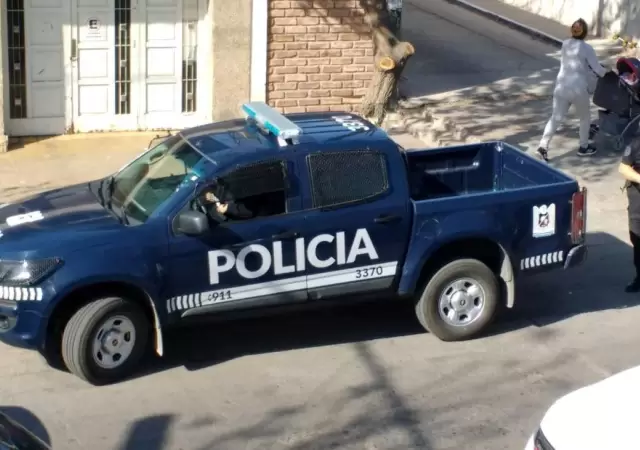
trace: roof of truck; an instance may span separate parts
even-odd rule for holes
[[[261,125],[250,119],[235,119],[207,124],[184,130],[180,133],[207,156],[220,161],[231,159],[236,161],[244,156],[254,159],[258,156],[266,157],[272,154],[293,151],[313,145],[326,145],[327,150],[338,148],[346,150],[357,149],[357,146],[350,146],[345,144],[366,141],[386,141],[390,139],[386,132],[358,115],[345,112],[319,112],[315,113],[300,113],[280,115],[299,128],[299,134],[290,145],[282,145],[275,134],[260,128]],[[339,120],[348,121],[349,117],[363,125],[361,129],[350,128]]]

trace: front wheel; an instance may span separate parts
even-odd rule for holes
[[[122,298],[109,297],[96,300],[79,309],[66,324],[62,337],[62,354],[63,360],[69,371],[80,378],[94,385],[103,385],[119,381],[131,375],[136,368],[146,349],[150,327],[147,318],[141,309],[134,303]]]
[[[415,307],[417,317],[423,327],[443,341],[456,341],[468,339],[474,337],[486,329],[496,315],[500,299],[500,291],[497,277],[485,264],[478,260],[472,259],[461,259],[450,262],[439,269],[427,283]]]

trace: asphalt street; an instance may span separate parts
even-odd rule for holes
[[[368,449],[493,450],[522,448],[552,400],[571,390],[638,363],[637,343],[640,339],[640,297],[622,294],[622,287],[631,274],[624,201],[614,169],[615,160],[595,160],[592,166],[571,164],[568,158],[562,168],[587,182],[589,189],[589,241],[592,245],[587,263],[582,268],[519,280],[516,310],[505,312],[489,337],[462,343],[442,343],[422,331],[408,306],[400,304],[378,304],[213,325],[168,336],[168,358],[148,361],[148,370],[136,379],[103,388],[94,388],[67,374],[47,368],[35,354],[0,345],[0,408],[31,425],[57,449],[109,450],[142,449]],[[497,80],[514,73],[554,65],[550,49],[501,26],[444,2],[432,0],[410,0],[404,14],[405,38],[414,41],[418,52],[407,75],[421,73],[430,81],[415,84],[439,92]],[[2,155],[1,165],[19,173],[23,164],[35,173],[38,162],[18,153]],[[568,131],[556,140],[558,148],[575,140]]]
[[[405,69],[407,93],[412,96],[430,95],[487,84],[508,78],[525,76],[559,66],[557,49],[512,29],[494,22],[444,0],[405,0],[401,38],[415,44],[417,53]]]

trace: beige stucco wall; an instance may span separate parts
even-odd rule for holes
[[[613,33],[619,33],[632,36],[636,38],[640,38],[640,0],[500,0],[505,3],[513,5],[543,16],[557,20],[568,25],[580,17],[586,20],[589,24],[593,34],[598,34],[603,37],[607,37]]]
[[[241,105],[250,99],[251,73],[251,38],[252,0],[211,0],[213,24],[213,120],[222,120],[239,117]]]

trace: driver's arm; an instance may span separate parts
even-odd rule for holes
[[[232,219],[239,220],[243,220],[248,219],[253,217],[253,214],[243,203],[234,201],[230,201],[226,204],[228,205],[225,215]]]

